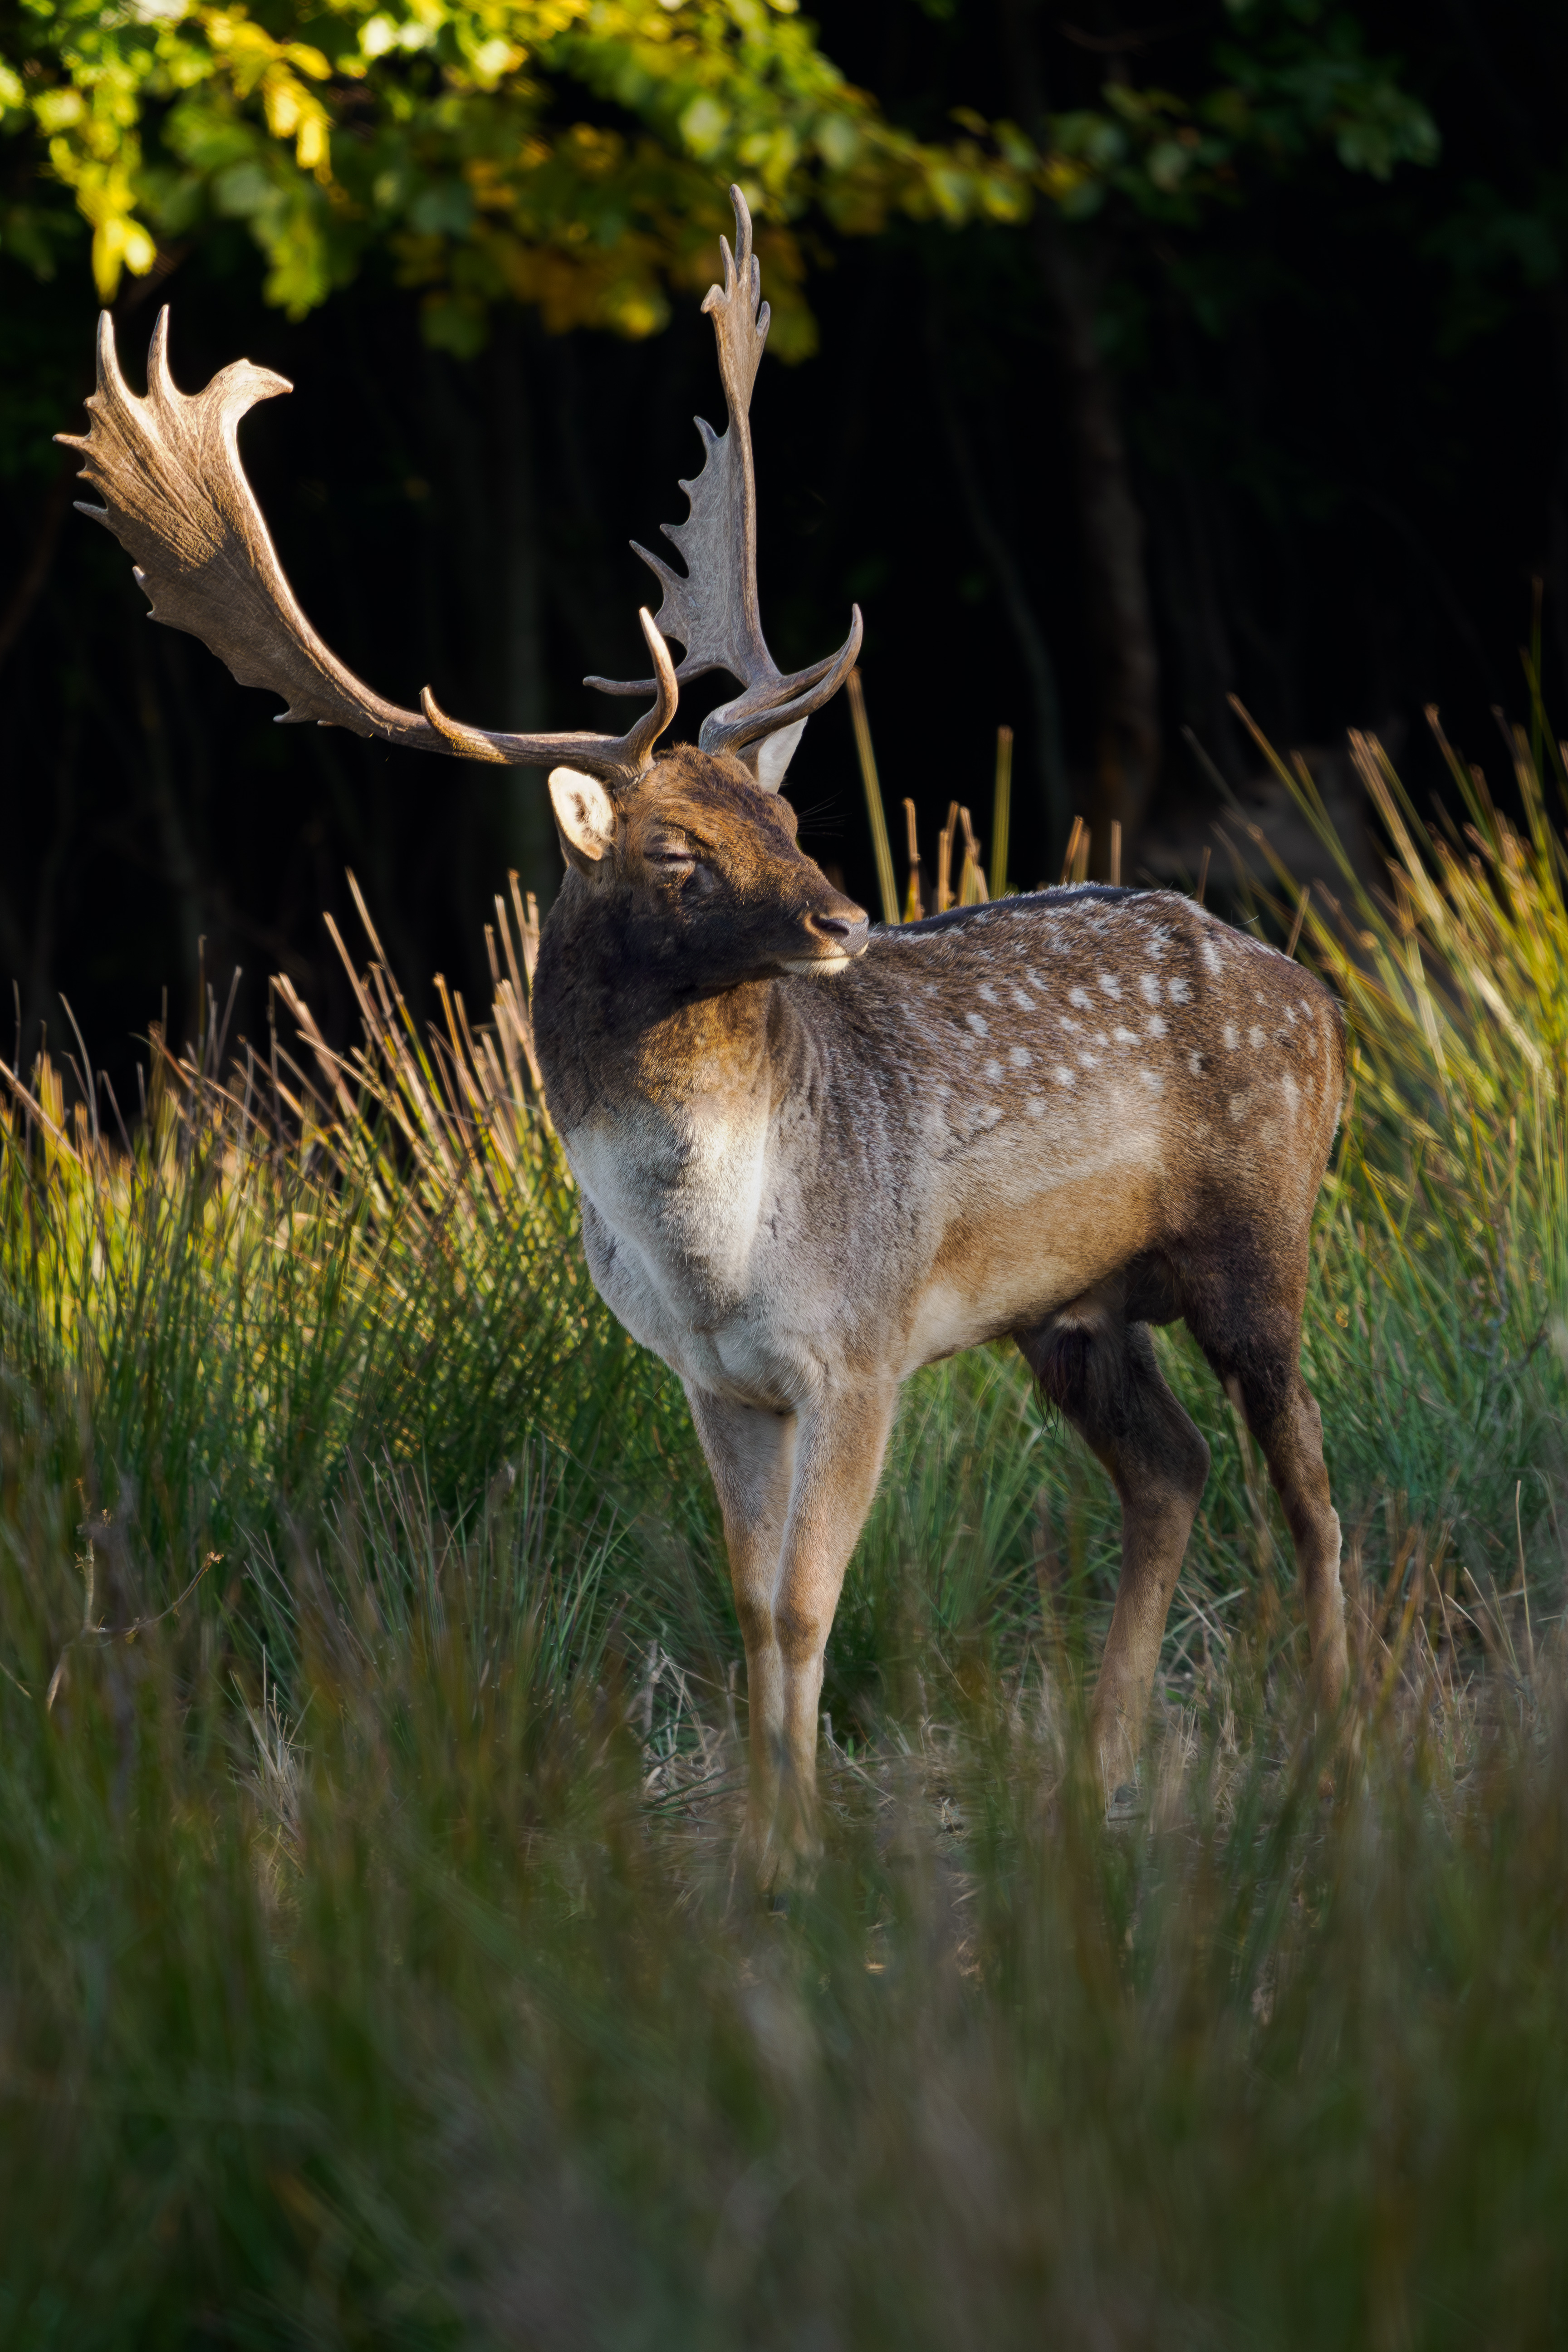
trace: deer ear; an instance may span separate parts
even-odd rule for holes
[[[754,772],[762,787],[770,792],[778,792],[805,728],[806,720],[804,717],[788,727],[763,739],[752,747],[754,754]]]
[[[581,872],[587,873],[599,864],[613,845],[616,831],[616,809],[603,783],[581,772],[563,766],[550,771],[548,785],[564,856]]]

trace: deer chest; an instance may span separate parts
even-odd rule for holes
[[[689,1113],[641,1104],[595,1114],[562,1138],[583,1198],[584,1246],[592,1276],[605,1303],[632,1335],[700,1388],[776,1408],[796,1402],[810,1384],[813,1357],[807,1335],[820,1325],[820,1309],[812,1297],[811,1253],[801,1246],[804,1205],[789,1171],[769,1150],[771,1129],[765,1107],[742,1104]]]

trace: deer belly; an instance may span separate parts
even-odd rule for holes
[[[1105,1171],[1021,1195],[999,1187],[966,1202],[950,1217],[914,1303],[908,1338],[905,1370],[1035,1323],[1114,1274],[1160,1238],[1159,1188],[1155,1170],[1129,1154],[1108,1183]]]

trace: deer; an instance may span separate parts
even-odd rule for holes
[[[417,712],[384,702],[331,655],[294,600],[237,453],[239,419],[290,385],[242,360],[188,397],[172,381],[166,309],[153,331],[144,399],[125,385],[106,313],[86,436],[64,436],[104,504],[81,506],[131,552],[153,619],[198,635],[240,681],[283,697],[279,723],[315,722],[441,755],[544,768],[566,870],[540,940],[532,1013],[546,1108],[580,1195],[582,1248],[606,1307],[680,1380],[718,1498],[747,1675],[750,1766],[745,1843],[764,1885],[811,1867],[821,1843],[816,1767],[825,1656],[845,1574],[877,1489],[901,1390],[920,1367],[997,1340],[1016,1343],[1040,1391],[1110,1473],[1121,1510],[1119,1589],[1088,1712],[1088,1746],[1109,1810],[1135,1801],[1140,1753],[1169,1610],[1211,1463],[1207,1444],[1163,1374],[1151,1332],[1183,1320],[1260,1447],[1295,1548],[1320,1724],[1340,1708],[1348,1674],[1340,1550],[1318,1407],[1300,1367],[1310,1223],[1341,1113],[1347,1062],[1339,1003],[1304,967],[1177,893],[1085,884],[1005,898],[902,925],[877,925],[803,852],[783,782],[806,724],[846,679],[863,639],[859,608],[837,653],[786,676],[769,655],[760,620],[751,396],[770,322],[744,196],[732,189],[736,240],[702,306],[714,323],[727,429],[696,420],[704,453],[684,523],[663,526],[685,570],[633,543],[663,588],[658,615],[638,614],[654,675],[585,685],[647,703],[626,733],[505,734],[453,720],[425,688]],[[683,685],[717,671],[740,690],[702,719],[696,743],[665,744]]]

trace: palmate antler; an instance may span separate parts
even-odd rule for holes
[[[779,786],[807,719],[837,692],[856,659],[863,635],[860,611],[853,606],[851,632],[843,647],[828,659],[787,677],[779,671],[762,635],[756,579],[756,494],[748,408],[771,318],[761,291],[748,207],[739,187],[731,187],[737,233],[734,257],[723,239],[724,286],[711,288],[701,308],[712,315],[730,423],[721,436],[700,417],[694,420],[708,454],[696,481],[680,483],[691,509],[686,523],[660,526],[686,562],[686,576],[634,541],[634,550],[658,577],[665,592],[658,617],[661,631],[686,649],[674,676],[681,684],[716,669],[728,672],[743,687],[742,694],[709,714],[699,731],[701,748],[738,752],[770,790]],[[651,680],[617,682],[594,677],[584,682],[606,693],[628,695],[649,692]]]
[[[121,373],[109,313],[100,318],[97,391],[86,404],[92,422],[86,436],[55,436],[84,455],[82,475],[105,499],[102,508],[79,501],[79,509],[110,529],[133,558],[154,619],[198,636],[243,685],[271,688],[287,701],[279,723],[315,721],[420,750],[509,765],[570,764],[612,784],[630,782],[650,764],[655,742],[675,716],[679,694],[668,649],[646,609],[639,615],[656,667],[652,708],[622,737],[576,731],[530,736],[471,729],[447,719],[426,688],[421,715],[384,701],[339,662],[311,626],[292,593],[238,456],[238,422],[255,404],[290,391],[287,379],[242,360],[223,369],[200,394],[186,397],[174,385],[167,357],[168,312],[159,314],[149,353],[147,395],[133,396]]]
[[[107,526],[132,555],[153,618],[198,636],[242,684],[270,688],[287,703],[279,723],[318,722],[416,749],[508,765],[570,764],[612,785],[632,783],[652,762],[654,745],[676,715],[679,683],[719,668],[734,677],[743,691],[702,721],[700,747],[738,752],[767,788],[777,789],[808,717],[836,692],[857,657],[863,628],[858,605],[847,644],[832,657],[788,677],[776,668],[762,634],[756,587],[756,499],[748,408],[769,325],[744,196],[731,188],[738,236],[734,257],[723,239],[724,288],[711,288],[702,308],[712,315],[730,424],[721,436],[696,419],[707,453],[701,475],[682,486],[691,504],[688,522],[663,528],[688,563],[685,576],[637,546],[664,585],[659,621],[686,648],[679,670],[647,609],[639,616],[656,668],[651,680],[584,682],[614,695],[651,695],[651,707],[624,736],[581,731],[525,736],[467,727],[446,717],[426,688],[420,715],[381,699],[338,660],[308,622],[290,589],[237,453],[237,425],[253,404],[291,390],[286,379],[242,360],[222,370],[201,394],[187,397],[174,386],[167,361],[168,310],[160,312],[149,351],[147,396],[132,395],[120,370],[110,314],[100,318],[97,392],[86,402],[91,422],[86,436],[55,436],[84,456],[82,474],[105,499],[101,508],[79,501],[80,510]]]

